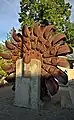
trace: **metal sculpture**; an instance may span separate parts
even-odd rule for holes
[[[65,39],[66,41],[66,36],[63,34],[57,33],[56,30],[53,25],[49,24],[50,25],[43,25],[39,23],[35,23],[34,28],[29,27],[25,26],[22,29],[22,33],[16,33],[16,32],[14,29],[12,36],[14,40],[15,41],[8,42],[7,40],[5,43],[6,47],[10,52],[10,54],[2,53],[0,53],[0,57],[1,56],[5,59],[12,59],[12,64],[8,66],[9,65],[5,65],[1,68],[4,70],[10,75],[11,73],[15,73],[15,64],[17,59],[22,56],[24,61],[24,63],[28,64],[31,60],[32,59],[39,59],[41,62],[41,78],[42,90],[43,92],[47,91],[52,95],[56,94],[58,90],[59,86],[59,82],[60,83],[66,84],[68,81],[67,75],[61,70],[56,66],[68,67],[70,66],[69,63],[66,58],[61,57],[59,56],[64,56],[68,54],[72,53],[72,51],[70,47],[66,44]],[[58,82],[54,79],[56,78],[58,81]]]

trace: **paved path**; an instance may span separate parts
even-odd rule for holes
[[[0,120],[74,120],[74,110],[72,109],[62,109],[59,107],[50,107],[49,111],[45,110],[46,111],[40,110],[42,111],[32,110],[31,110],[24,108],[15,107],[13,104],[14,93],[11,89],[11,87],[7,87],[3,88],[0,88]]]

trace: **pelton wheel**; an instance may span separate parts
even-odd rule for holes
[[[4,70],[10,75],[11,73],[15,73],[15,65],[16,61],[21,55],[21,50],[23,54],[22,54],[24,59],[24,63],[28,64],[31,60],[32,59],[39,59],[41,62],[41,81],[43,81],[41,85],[41,89],[43,89],[45,93],[45,89],[47,89],[48,94],[50,93],[52,95],[56,94],[58,90],[59,86],[59,83],[66,84],[67,84],[68,80],[66,73],[65,73],[56,66],[67,67],[71,66],[69,64],[69,63],[66,58],[60,56],[64,56],[68,54],[72,53],[72,51],[68,45],[66,44],[65,39],[66,41],[66,36],[63,34],[57,33],[56,30],[53,25],[42,25],[39,23],[35,23],[34,27],[33,28],[25,26],[23,26],[22,31],[22,33],[16,33],[16,32],[14,29],[12,36],[14,40],[10,42],[8,41],[5,42],[5,45],[8,50],[9,50],[9,54],[4,53],[0,53],[0,57],[1,56],[5,59],[10,59],[12,60],[12,64],[10,65],[5,65],[1,68]],[[56,78],[58,81],[58,82],[54,79]],[[21,48],[23,47],[23,49]],[[22,45],[23,43],[23,46]]]

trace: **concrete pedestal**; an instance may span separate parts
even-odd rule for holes
[[[69,86],[63,86],[60,88],[61,102],[61,107],[64,108],[74,108],[74,80],[72,81],[73,80],[69,80],[68,85]]]
[[[15,94],[15,105],[23,107],[32,108],[38,109],[40,106],[39,102],[40,104],[40,83],[41,67],[41,63],[40,61],[36,59],[32,59],[30,63],[28,64],[24,64],[24,76],[22,76],[22,67],[23,69],[22,63],[22,59],[18,59],[16,63],[16,80],[15,85],[16,83],[15,87],[16,85]]]
[[[68,86],[63,86],[59,88],[61,89],[60,90],[61,102],[61,108],[72,108],[72,104],[71,97],[70,95]]]
[[[69,85],[68,89],[69,87],[69,93],[71,98],[72,104],[73,109],[74,107],[74,80],[70,80],[72,81],[69,81]]]

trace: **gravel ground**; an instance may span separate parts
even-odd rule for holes
[[[11,86],[6,86],[8,87],[0,88],[0,120],[74,120],[74,110],[72,109],[65,109],[59,108],[61,107],[57,104],[58,105],[52,105],[50,104],[49,108],[50,106],[49,110],[38,110],[40,111],[36,110],[28,109],[24,108],[20,108],[13,105],[14,92],[11,90]]]

